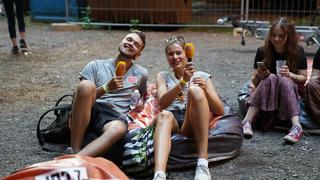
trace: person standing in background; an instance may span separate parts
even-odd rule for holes
[[[3,0],[5,10],[7,19],[8,27],[9,34],[12,42],[12,47],[13,45],[11,52],[13,54],[18,54],[19,50],[17,42],[17,38],[15,26],[15,15],[16,17],[18,22],[18,26],[20,37],[20,39],[19,44],[22,51],[27,51],[27,44],[25,40],[25,32],[24,11],[24,1],[22,0]]]

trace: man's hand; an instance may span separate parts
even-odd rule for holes
[[[142,100],[143,99],[140,99],[138,104],[133,110],[138,113],[142,112],[144,108],[144,104]]]
[[[124,87],[123,82],[123,76],[115,76],[117,77],[113,77],[108,83],[108,87],[110,91],[113,91]]]

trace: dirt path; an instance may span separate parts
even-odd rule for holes
[[[33,24],[27,27],[27,38],[31,48],[31,54],[27,56],[20,55],[16,56],[9,55],[10,47],[9,40],[7,35],[6,22],[3,17],[0,17],[0,133],[0,177],[27,165],[46,160],[50,160],[59,154],[44,152],[39,148],[36,137],[36,123],[42,112],[53,104],[61,95],[72,92],[78,80],[78,72],[91,60],[113,57],[117,52],[117,46],[127,31],[120,31],[96,30],[76,32],[52,32],[47,24]],[[183,35],[186,40],[194,42],[196,47],[196,67],[212,74],[214,78],[214,83],[218,92],[234,109],[238,110],[236,97],[242,83],[250,78],[252,64],[256,49],[262,42],[252,38],[247,38],[247,47],[240,46],[240,37],[234,37],[229,34],[218,34],[211,31],[202,32],[176,31],[174,32],[147,32],[147,46],[139,60],[140,64],[148,68],[150,76],[150,82],[154,82],[156,73],[167,68],[164,53],[164,39],[172,35]],[[320,175],[320,163],[319,159],[320,145],[320,136],[305,136],[301,142],[295,145],[284,145],[282,138],[285,134],[284,132],[271,132],[265,133],[256,131],[253,140],[244,141],[243,147],[239,156],[228,161],[212,164],[210,169],[213,179],[318,179]],[[185,171],[171,172],[168,178],[177,179],[193,179],[194,169],[183,170]],[[307,48],[306,52],[315,52],[315,48]]]

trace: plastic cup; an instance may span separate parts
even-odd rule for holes
[[[284,60],[276,60],[276,66],[277,76],[281,76],[281,74],[279,73],[282,66],[286,65],[286,61]]]

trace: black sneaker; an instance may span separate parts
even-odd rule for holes
[[[12,54],[18,54],[19,52],[18,46],[14,46],[11,51]]]
[[[20,43],[20,47],[23,52],[26,51],[27,51],[27,45],[24,39],[21,39],[19,43]]]

